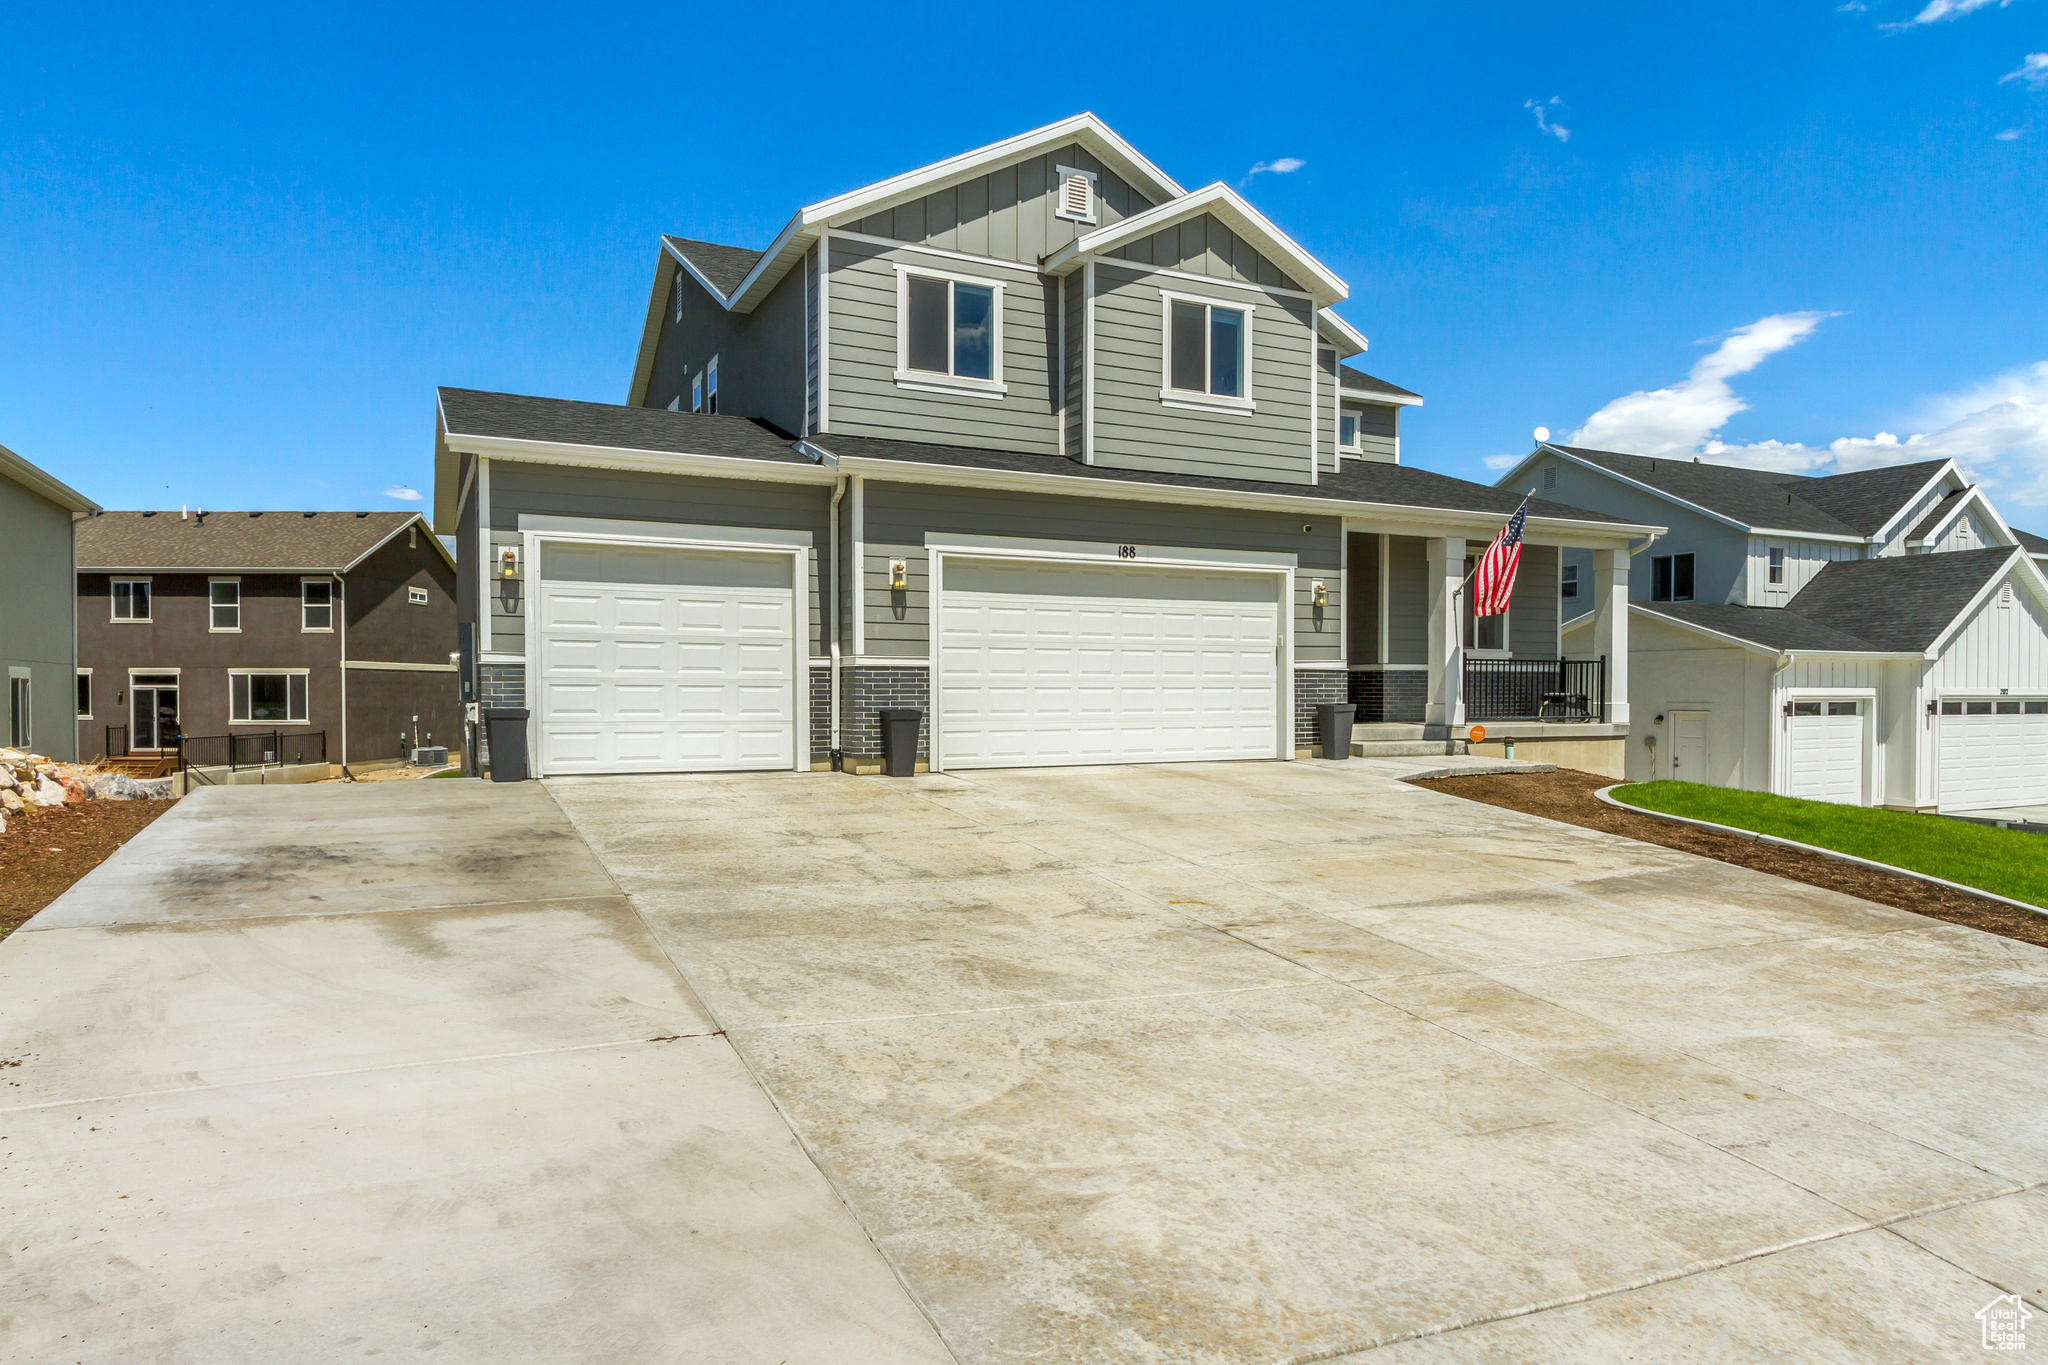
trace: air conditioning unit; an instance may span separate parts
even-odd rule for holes
[[[410,762],[413,767],[445,767],[448,763],[448,749],[444,746],[412,748]]]

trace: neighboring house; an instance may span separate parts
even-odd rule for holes
[[[1374,739],[1442,738],[1495,710],[1570,737],[1580,764],[1617,763],[1626,726],[1624,585],[1630,547],[1656,530],[1540,499],[1531,505],[1521,589],[1508,616],[1471,622],[1460,583],[1520,499],[1398,464],[1398,413],[1418,397],[1344,365],[1367,341],[1332,312],[1346,285],[1227,186],[1185,191],[1092,116],[1084,115],[803,208],[764,251],[665,237],[625,406],[442,389],[437,434],[435,524],[458,535],[462,621],[475,623],[480,692],[487,705],[529,705],[536,774],[876,765],[884,706],[925,709],[920,752],[933,769],[1297,756],[1314,748],[1314,704],[1355,699]],[[1562,666],[1557,565],[1563,549],[1584,549],[1605,569],[1600,638],[1617,677],[1611,706],[1593,669]],[[1591,723],[1548,727],[1534,719],[1545,694],[1582,694]]]
[[[78,524],[78,741],[82,755],[168,751],[183,734],[191,763],[225,763],[229,736],[242,736],[236,761],[375,764],[401,758],[415,735],[459,750],[463,722],[452,655],[455,643],[454,561],[420,514],[405,512],[110,511]],[[254,737],[282,735],[282,753]]]
[[[1990,809],[2048,802],[2048,541],[2013,528],[1952,461],[1939,460],[1817,478],[1544,444],[1499,482],[1503,490],[1532,489],[1621,516],[1662,520],[1670,529],[1633,564],[1630,694],[1639,725],[1625,765],[1630,778],[1676,778],[1819,799],[1917,809]],[[1591,650],[1589,617],[1567,631],[1567,652]]]
[[[74,522],[77,514],[98,512],[98,506],[4,447],[0,447],[0,546],[5,548],[4,568],[0,568],[0,672],[7,690],[1,718],[0,743],[67,761],[78,758],[70,708],[76,662],[73,604]]]

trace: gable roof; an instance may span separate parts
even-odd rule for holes
[[[1420,395],[1347,366],[1340,366],[1338,371],[1341,391],[1347,396],[1358,395],[1375,402],[1393,402],[1405,405],[1421,405],[1424,400]]]
[[[1828,509],[1803,499],[1806,486],[1823,481],[1726,465],[1710,464],[1691,458],[1650,457],[1546,443],[1535,452],[1554,451],[1602,469],[1743,526],[1844,537],[1865,535]],[[1506,477],[1519,475],[1520,466]]]
[[[0,476],[12,481],[65,510],[73,512],[98,512],[99,506],[6,447],[0,445]]]
[[[2010,546],[1970,551],[1831,561],[1798,593],[1785,608],[1867,641],[1869,648],[1885,651],[1922,651],[1934,643],[1992,577],[2015,557]]]
[[[438,392],[443,439],[467,436],[550,444],[750,459],[805,465],[813,463],[795,450],[790,437],[748,418],[443,387]]]
[[[1045,259],[1043,267],[1048,274],[1064,274],[1085,257],[1111,252],[1192,216],[1213,215],[1303,286],[1323,306],[1348,298],[1348,285],[1230,187],[1219,181],[1083,234]]]
[[[1877,468],[1802,480],[1796,486],[1796,498],[1833,516],[1860,535],[1871,536],[1884,529],[1949,462],[1945,459]]]
[[[2039,556],[2048,555],[2048,538],[2015,528],[2011,528],[2020,545],[2031,555]]]
[[[1959,489],[1946,494],[1910,533],[1907,538],[1911,541],[1925,541],[1945,519],[1961,505],[1958,500],[1965,497],[1971,490]]]
[[[661,240],[668,249],[723,300],[733,292],[763,256],[761,251],[664,234]]]
[[[1747,606],[1729,603],[1631,602],[1632,610],[1763,647],[1774,652],[1805,651],[1868,652],[1873,647],[1856,636],[1784,608]]]
[[[343,572],[411,524],[425,522],[418,512],[282,511],[208,511],[189,517],[170,511],[105,511],[77,523],[77,567],[82,570],[183,570]],[[446,559],[448,549],[429,532],[428,538]]]

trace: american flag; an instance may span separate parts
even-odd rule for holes
[[[1525,498],[1517,511],[1481,557],[1474,573],[1474,616],[1496,615],[1507,612],[1519,563],[1523,533],[1528,511],[1528,499]]]

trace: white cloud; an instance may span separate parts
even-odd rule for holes
[[[1921,431],[1904,437],[1891,432],[1841,437],[1822,446],[1772,440],[1741,444],[1723,443],[1714,433],[1747,405],[1726,382],[1806,337],[1826,315],[1818,313],[1778,314],[1741,328],[1695,365],[1685,382],[1663,389],[1630,394],[1601,408],[1564,443],[1650,455],[1695,455],[1712,462],[1818,475],[1945,458],[1954,459],[1972,480],[1993,489],[2000,500],[2016,507],[2048,507],[2048,360],[2029,364],[1928,401],[1912,421]]]
[[[1909,20],[1889,23],[1879,26],[1885,30],[1894,31],[1955,19],[1995,4],[1999,8],[2009,7],[2013,0],[1930,0],[1927,4]]]
[[[382,490],[382,495],[391,498],[408,501],[418,501],[423,497],[419,492],[409,487],[397,486]]]
[[[2001,131],[1994,135],[1995,140],[2011,142],[2024,135],[2024,129],[2015,127]]]
[[[1253,166],[1248,173],[1248,177],[1263,173],[1290,174],[1303,168],[1307,164],[1304,159],[1293,157],[1283,157],[1270,161],[1260,161]]]
[[[1698,360],[1685,381],[1659,390],[1641,391],[1613,400],[1591,416],[1565,443],[1649,455],[1696,451],[1714,432],[1747,406],[1726,381],[1755,367],[1765,359],[1807,338],[1826,315],[1814,311],[1773,315],[1733,331],[1714,351]]]
[[[1521,455],[1503,454],[1483,457],[1482,462],[1489,470],[1503,471],[1513,467],[1526,457]]]
[[[1836,6],[1836,13],[1859,13],[1868,11],[1868,5],[1860,0],[1845,0],[1845,2]]]
[[[1561,144],[1569,141],[1572,132],[1569,128],[1555,122],[1549,117],[1551,108],[1562,104],[1561,97],[1553,96],[1547,102],[1533,99],[1525,101],[1524,107],[1533,111],[1537,125],[1541,131],[1555,137]]]
[[[2030,90],[2038,91],[2048,90],[2048,52],[2028,53],[2019,67],[2000,78],[1999,85],[2021,80]]]

